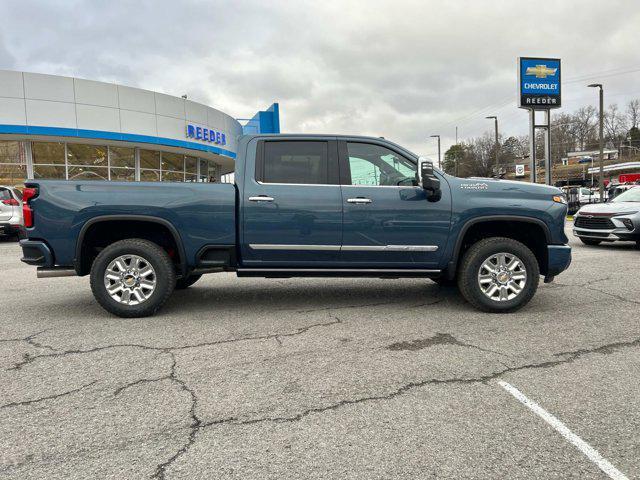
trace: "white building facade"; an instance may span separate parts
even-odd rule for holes
[[[233,117],[219,110],[187,99],[156,92],[109,83],[52,75],[0,70],[0,185],[19,185],[27,179],[68,179],[124,181],[219,181],[233,171],[238,137],[243,133],[243,126]],[[258,112],[273,115],[273,106],[270,112]],[[275,119],[279,130],[279,118]]]

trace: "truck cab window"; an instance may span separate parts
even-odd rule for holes
[[[349,168],[351,176],[351,185],[388,186],[417,186],[417,165],[393,151],[381,146],[372,144],[349,142],[347,146],[349,158]]]
[[[264,153],[262,169],[262,174],[258,173],[258,179],[265,183],[310,184],[328,184],[328,143],[321,141],[267,141],[264,145]]]

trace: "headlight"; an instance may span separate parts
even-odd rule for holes
[[[567,200],[566,200],[565,196],[561,195],[556,195],[552,197],[552,198],[554,202],[563,204],[567,204]]]

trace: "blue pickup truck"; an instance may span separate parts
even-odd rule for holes
[[[312,276],[397,278],[402,277],[425,277],[441,284],[457,284],[466,301],[486,312],[511,312],[525,305],[535,295],[541,274],[548,282],[570,265],[571,251],[563,229],[568,205],[557,188],[503,180],[456,178],[434,169],[433,165],[400,146],[381,138],[318,135],[254,135],[240,137],[233,184],[193,183],[137,183],[82,181],[28,181],[24,193],[24,214],[27,238],[21,241],[24,263],[37,266],[38,277],[89,275],[93,295],[104,309],[121,317],[140,317],[156,313],[176,288],[187,288],[206,273],[233,271],[239,276],[276,277]]]

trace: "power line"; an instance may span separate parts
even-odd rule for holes
[[[640,66],[635,66],[631,69],[623,70],[629,67],[618,67],[613,69],[575,76],[563,81],[562,84],[568,84],[581,82],[593,78],[604,78],[638,72],[640,72]],[[503,108],[512,100],[513,96],[512,94],[507,97],[503,97],[503,100],[497,101],[471,113],[445,123],[436,129],[443,130],[457,123],[466,123],[475,116],[487,112],[485,111],[493,108],[499,110]]]

